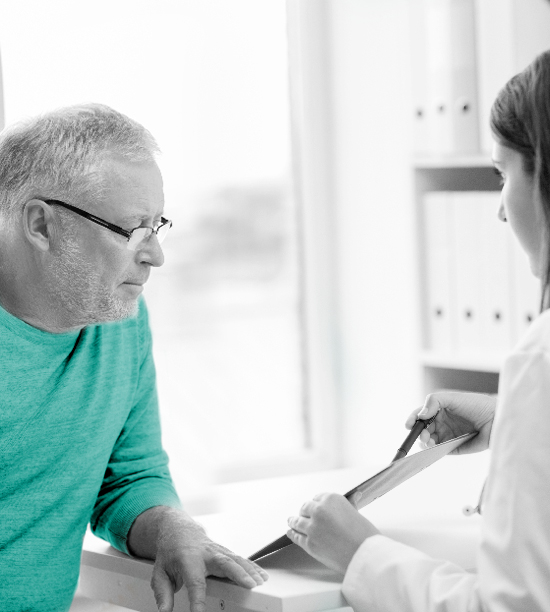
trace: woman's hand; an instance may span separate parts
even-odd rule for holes
[[[312,500],[305,503],[300,510],[299,516],[288,518],[288,524],[290,528],[287,532],[289,538],[316,559],[330,568],[344,574],[354,554],[366,538],[379,533],[377,529],[364,517],[357,510],[344,496],[332,493],[323,493],[315,496]]]
[[[475,393],[457,392],[437,392],[427,396],[423,407],[414,411],[408,418],[405,424],[406,428],[411,429],[417,418],[428,419],[437,413],[436,420],[422,432],[419,438],[424,447],[430,447],[467,433],[478,432],[477,436],[453,450],[450,454],[462,454],[478,452],[489,448],[489,442],[496,406],[496,396]]]

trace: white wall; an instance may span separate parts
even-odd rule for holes
[[[347,464],[390,460],[406,432],[403,425],[406,417],[421,402],[421,384],[417,356],[419,334],[413,212],[411,160],[411,121],[408,0],[332,0],[330,7],[332,28],[331,45],[336,173],[335,207],[338,234],[340,315],[342,340],[341,355],[345,459]]]

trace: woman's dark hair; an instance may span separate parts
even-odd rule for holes
[[[509,80],[499,93],[491,109],[490,124],[494,134],[502,144],[520,153],[523,159],[524,169],[534,177],[535,184],[539,187],[546,223],[546,233],[550,238],[550,50],[542,53],[524,70]],[[550,307],[550,240],[548,240],[546,257],[541,278],[541,311]]]

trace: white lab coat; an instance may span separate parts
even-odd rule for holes
[[[545,311],[536,320],[511,354],[506,359],[501,373],[497,409],[491,437],[492,457],[484,496],[482,541],[478,554],[478,573],[473,574],[452,563],[432,558],[417,550],[380,535],[368,538],[357,551],[348,568],[343,585],[343,594],[356,612],[489,612],[550,612],[550,311]]]

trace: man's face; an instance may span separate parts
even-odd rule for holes
[[[152,266],[163,265],[163,254],[155,234],[144,241],[133,251],[127,249],[127,239],[67,210],[64,218],[71,216],[69,228],[65,229],[52,258],[49,272],[52,277],[52,290],[66,312],[66,324],[72,328],[96,323],[119,320],[136,314],[137,300],[149,275]],[[153,227],[160,220],[164,206],[163,186],[160,172],[156,163],[132,163],[108,160],[102,170],[106,186],[105,196],[99,202],[68,202],[128,231],[140,226]]]

